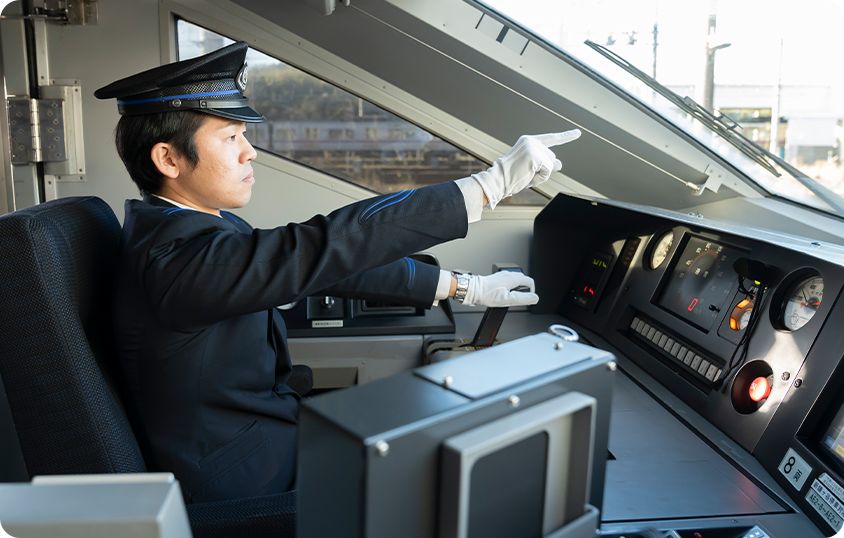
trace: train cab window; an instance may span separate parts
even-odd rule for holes
[[[253,107],[267,117],[267,123],[247,124],[247,137],[255,147],[382,194],[458,179],[487,169],[489,165],[431,133],[366,100],[259,51],[250,49],[247,55],[249,84],[246,93]],[[196,57],[232,43],[231,39],[180,19],[177,23],[178,52],[180,60]],[[533,190],[522,192],[501,202],[520,205],[545,205],[549,200]]]

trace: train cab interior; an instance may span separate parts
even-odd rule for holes
[[[255,148],[253,199],[233,212],[258,228],[283,227],[361,200],[470,176],[487,169],[524,135],[580,130],[581,138],[552,149],[564,166],[541,185],[513,196],[469,226],[468,236],[414,255],[418,261],[477,274],[517,270],[534,277],[539,303],[530,307],[477,309],[448,299],[426,309],[377,300],[312,295],[277,307],[285,321],[292,363],[311,367],[313,386],[301,405],[298,496],[287,509],[301,536],[440,536],[782,538],[838,536],[844,526],[844,347],[839,332],[844,320],[844,172],[841,156],[844,82],[821,50],[836,50],[844,9],[840,2],[669,1],[419,0],[16,0],[5,3],[0,20],[0,65],[7,113],[0,115],[0,225],[19,213],[94,196],[122,224],[125,199],[140,198],[114,147],[116,103],[95,99],[94,90],[139,71],[211,52],[239,40],[249,43],[247,98],[268,120],[247,125],[246,136]],[[91,509],[130,519],[119,505],[158,479],[138,480],[105,497],[80,493],[65,520],[43,514],[67,501],[47,488],[85,487],[87,470],[33,471],[40,450],[63,462],[79,460],[38,430],[37,412],[23,421],[15,383],[56,372],[16,366],[17,346],[0,346],[0,522],[14,536],[44,536]],[[0,333],[5,342],[46,322],[62,327],[62,312],[45,318],[20,308],[21,272],[36,272],[9,226],[0,226]],[[168,493],[172,509],[152,518],[159,526],[173,519],[175,536],[296,536],[296,529],[213,534],[197,525],[200,504],[186,509]],[[120,409],[118,389],[113,390],[108,405]]]

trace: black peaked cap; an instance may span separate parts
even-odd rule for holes
[[[247,122],[261,122],[267,119],[248,105],[248,100],[243,94],[247,79],[247,65],[245,58],[248,47],[247,42],[239,42],[199,57],[157,67],[117,81],[97,90],[94,94],[98,99],[117,98],[120,115],[137,115],[192,110],[231,119]]]

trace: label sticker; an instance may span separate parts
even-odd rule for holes
[[[836,532],[840,531],[844,525],[844,518],[841,517],[840,512],[837,511],[827,503],[826,498],[835,500],[831,493],[816,479],[815,479],[805,498],[809,503]],[[836,503],[840,505],[836,500]]]
[[[831,477],[827,473],[823,473],[819,478],[820,482],[829,489],[832,494],[836,496],[836,497],[839,502],[844,501],[844,488],[840,485]]]
[[[812,471],[812,469],[793,449],[789,448],[779,467],[779,470],[797,491],[801,490]]]
[[[312,320],[312,328],[330,328],[343,327],[343,320]]]

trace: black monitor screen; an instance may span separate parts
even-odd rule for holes
[[[705,331],[709,331],[717,318],[738,279],[732,264],[739,256],[736,251],[703,238],[691,237],[677,262],[657,302],[659,306],[682,318]]]

